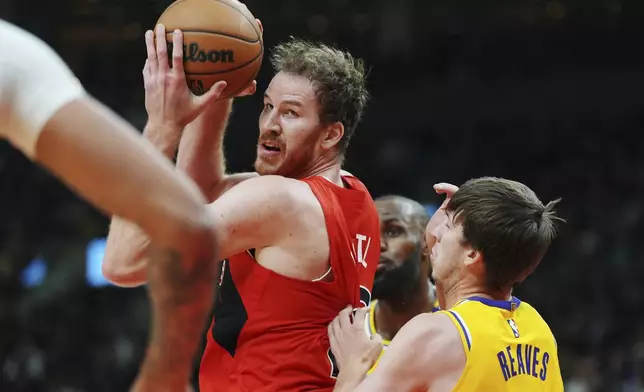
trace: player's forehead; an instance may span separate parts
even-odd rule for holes
[[[264,94],[265,98],[270,100],[273,104],[290,103],[306,106],[310,105],[317,106],[317,98],[314,85],[307,77],[289,73],[279,72],[274,76]]]
[[[409,224],[413,219],[413,206],[400,200],[394,199],[385,199],[383,200],[376,200],[375,202],[379,217],[382,223],[394,223]]]

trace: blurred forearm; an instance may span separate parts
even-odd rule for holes
[[[182,133],[182,129],[177,127],[173,128],[166,127],[148,122],[145,127],[142,135],[147,139],[164,155],[172,161],[175,159]]]
[[[106,246],[104,258],[102,265],[102,272],[105,278],[116,285],[126,287],[131,287],[143,284],[147,281],[146,267],[147,265],[147,256],[146,251],[149,244],[149,239],[142,230],[134,224],[116,216],[113,216],[110,226]]]
[[[177,167],[193,179],[206,197],[211,194],[213,189],[223,181],[226,175],[226,169],[223,145],[225,132],[232,107],[232,100],[224,100],[208,107],[201,115],[186,127],[181,138],[177,159]]]
[[[113,216],[110,227],[102,270],[106,279],[119,286],[130,287],[146,283],[146,269],[147,261],[146,252],[149,241],[148,236],[135,224],[117,216]],[[149,122],[145,126],[143,135],[153,146],[170,160],[175,158],[182,130],[178,127],[172,128]]]
[[[216,278],[217,264],[206,257],[187,259],[172,251],[150,246],[148,255],[150,259],[147,270],[149,293],[153,305],[152,326],[148,350],[134,389],[136,391],[183,391],[190,380],[192,360],[197,348],[213,302],[213,291]]]
[[[188,253],[209,245],[203,241],[210,228],[210,224],[203,211],[205,199],[190,179],[173,169],[172,165],[148,143],[142,140],[132,126],[115,115],[112,111],[93,99],[82,99],[70,103],[57,112],[45,126],[36,146],[36,159],[96,206],[109,213],[123,217],[134,222],[158,243]]]

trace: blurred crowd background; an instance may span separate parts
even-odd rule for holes
[[[393,193],[415,198],[431,207],[441,201],[431,189],[438,180],[459,184],[472,177],[494,175],[522,181],[534,189],[544,202],[563,196],[559,211],[568,222],[537,272],[516,291],[518,296],[534,305],[551,325],[558,341],[567,391],[644,391],[644,259],[644,86],[644,0],[374,0],[274,1],[246,0],[248,7],[264,23],[266,48],[292,35],[336,44],[364,58],[370,69],[369,84],[373,98],[349,149],[346,168],[361,178],[376,196]],[[124,391],[135,376],[147,338],[148,304],[144,288],[122,289],[107,285],[100,275],[101,250],[109,221],[3,142],[0,153],[0,392],[39,392]],[[0,16],[28,29],[52,45],[71,66],[90,92],[142,129],[146,120],[141,72],[145,57],[143,36],[170,1],[64,0],[53,2],[1,0]],[[231,171],[250,170],[253,163],[261,98],[261,94],[236,102],[225,147]],[[267,61],[258,79],[260,93],[266,87],[272,72]]]

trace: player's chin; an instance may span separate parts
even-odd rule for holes
[[[257,156],[254,166],[256,172],[260,175],[279,175],[281,166],[279,162],[270,162]]]

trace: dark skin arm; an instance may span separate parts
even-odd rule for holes
[[[212,260],[215,250],[212,230],[203,199],[192,182],[178,172],[156,151],[107,110],[101,108],[94,100],[73,102],[62,109],[47,124],[37,145],[36,158],[94,203],[108,211],[115,212],[135,221],[153,237],[147,251],[150,261],[148,265],[149,293],[153,308],[153,315],[148,351],[134,390],[139,391],[181,391],[188,385],[193,357],[212,305],[215,278],[212,272],[216,265]]]
[[[192,359],[199,343],[199,337],[202,333],[209,313],[203,313],[204,309],[210,310],[212,306],[214,284],[220,263],[214,263],[209,260],[182,260],[181,256],[175,252],[169,252],[151,245],[148,252],[150,259],[147,270],[149,293],[153,306],[150,337],[146,357],[132,391],[142,392],[181,391],[187,388],[190,377]],[[206,274],[202,268],[187,270],[182,266],[186,264],[208,265]]]

